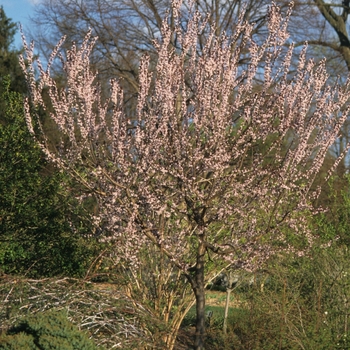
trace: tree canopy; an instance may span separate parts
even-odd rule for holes
[[[11,83],[11,90],[23,93],[26,91],[26,87],[24,78],[23,73],[19,65],[18,57],[21,52],[13,47],[14,40],[14,36],[17,31],[17,24],[11,21],[13,20],[7,17],[3,8],[1,5],[0,10],[0,79],[3,80],[5,76],[9,75]],[[2,89],[3,85],[1,84],[0,88]]]

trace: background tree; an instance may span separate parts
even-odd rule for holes
[[[7,84],[4,84],[4,79],[10,79],[10,90],[23,93],[26,91],[26,85],[23,73],[20,66],[18,57],[21,52],[13,47],[14,37],[17,29],[15,24],[11,19],[7,17],[2,6],[0,8],[0,94],[4,94],[4,88],[7,89]],[[6,107],[5,102],[0,99],[0,123],[2,124],[6,123],[6,118],[4,115]]]
[[[336,1],[335,3],[329,2],[325,2],[322,0],[314,0],[315,4],[322,15],[327,25],[333,29],[330,37],[323,40],[319,43],[315,42],[316,45],[322,45],[334,51],[334,53],[340,55],[347,69],[349,75],[350,70],[350,47],[349,26],[348,19],[350,12],[350,2],[346,0],[344,1]],[[341,153],[349,139],[350,134],[349,127],[349,120],[343,129],[343,137],[339,142],[335,152]],[[340,175],[344,175],[346,170],[348,167],[344,159],[342,163],[342,171]]]
[[[344,1],[332,1],[314,0],[315,7],[317,8],[322,16],[324,22],[321,26],[326,29],[322,32],[318,33],[319,39],[310,41],[311,45],[323,46],[329,48],[336,54],[340,55],[345,64],[348,71],[350,71],[350,43],[348,29],[349,31],[348,18],[350,11],[350,2],[346,0]]]
[[[324,62],[318,66],[311,60],[305,60],[305,47],[301,54],[297,73],[290,81],[289,76],[292,48],[287,52],[282,65],[278,65],[282,48],[288,37],[286,29],[289,20],[282,20],[279,9],[274,5],[269,9],[268,38],[259,46],[251,38],[253,28],[241,17],[232,36],[216,35],[215,27],[209,27],[199,12],[191,13],[185,31],[178,13],[180,4],[174,4],[172,10],[174,21],[162,21],[161,40],[155,43],[157,62],[153,76],[149,71],[149,59],[146,55],[141,61],[139,77],[140,85],[135,119],[132,123],[123,110],[123,92],[115,80],[110,81],[110,99],[102,101],[99,87],[94,84],[95,76],[89,68],[89,56],[95,41],[89,34],[79,49],[74,45],[62,61],[68,88],[59,91],[48,70],[61,44],[53,51],[47,71],[38,60],[40,80],[35,84],[32,51],[25,45],[29,68],[21,61],[31,92],[31,105],[25,104],[28,126],[49,158],[93,193],[98,200],[99,210],[96,219],[107,227],[105,240],[115,241],[116,263],[127,265],[129,269],[139,268],[139,251],[155,246],[182,272],[189,282],[195,295],[197,316],[195,349],[203,349],[205,336],[204,289],[206,282],[222,268],[234,264],[237,268],[254,269],[278,251],[302,254],[314,240],[308,228],[308,216],[313,213],[312,203],[319,194],[311,189],[315,178],[321,169],[329,148],[336,141],[348,111],[349,84],[326,86],[327,76]],[[40,120],[35,116],[37,108],[48,109],[62,136],[60,145],[52,144],[44,134],[34,132]],[[260,64],[264,66],[263,84],[253,93],[254,77],[261,76]],[[195,53],[203,37],[197,33],[205,33],[205,44],[199,58]],[[239,62],[249,52],[249,64],[246,70],[240,69]],[[49,88],[50,106],[42,99],[43,87]],[[176,50],[170,44],[175,37],[178,44]],[[340,158],[329,170],[333,170]]]
[[[0,8],[0,72],[1,82],[7,74],[10,76],[11,86],[10,85],[11,90],[23,93],[26,89],[26,86],[23,74],[19,64],[18,56],[21,52],[20,50],[16,50],[13,46],[14,40],[14,36],[17,30],[17,25],[11,19],[7,17],[2,6]],[[1,84],[1,88],[4,86]]]
[[[87,30],[92,27],[92,34],[99,37],[91,56],[91,64],[99,73],[97,78],[102,83],[112,78],[122,79],[120,83],[123,88],[125,96],[124,102],[135,113],[136,98],[139,88],[138,68],[141,56],[146,52],[150,55],[153,66],[156,58],[156,52],[153,45],[153,40],[158,38],[161,30],[162,21],[171,5],[171,1],[167,0],[156,1],[152,0],[146,1],[122,0],[115,1],[101,0],[88,0],[83,2],[75,0],[44,0],[37,6],[35,14],[32,19],[34,29],[31,37],[36,39],[41,56],[48,59],[48,55],[63,35],[67,37],[65,48],[73,41],[81,43]],[[235,22],[244,7],[247,21],[255,24],[253,32],[257,40],[263,40],[267,33],[266,22],[266,10],[269,0],[237,0],[225,2],[201,0],[193,3],[194,7],[204,15],[209,14],[208,22],[216,27],[216,34],[225,32],[230,35],[235,29]],[[183,13],[181,27],[186,28],[188,19],[189,5],[184,3],[181,9]],[[205,43],[205,35],[199,40],[198,53]],[[177,46],[176,38],[171,39],[171,45]],[[170,10],[169,21],[174,23],[173,15]],[[245,57],[242,55],[240,64],[246,63]]]
[[[159,34],[161,22],[170,6],[170,1],[144,1],[134,2],[129,0],[107,1],[90,0],[81,2],[75,0],[63,1],[44,0],[40,3],[32,20],[36,28],[31,35],[40,41],[39,50],[45,58],[51,51],[62,35],[67,35],[68,43],[72,40],[79,42],[83,40],[83,34],[91,26],[94,35],[98,35],[100,39],[94,50],[100,62],[98,67],[100,76],[106,73],[108,77],[122,77],[129,82],[137,93],[137,76],[139,59],[144,52],[154,53],[152,42]],[[299,0],[294,2],[294,9],[289,26],[289,31],[297,47],[302,47],[307,40],[310,48],[308,53],[309,57],[314,57],[317,61],[327,57],[327,65],[330,74],[334,79],[339,75],[345,77],[348,71],[346,61],[347,21],[348,7],[347,2],[338,1],[326,2],[322,0],[312,2]],[[270,1],[235,0],[225,3],[202,0],[193,5],[203,14],[209,14],[209,22],[217,28],[217,34],[225,32],[229,34],[234,30],[234,24],[241,12],[245,8],[245,17],[250,24],[254,23],[253,36],[255,41],[260,42],[266,37],[267,32],[266,21],[266,11]],[[284,14],[290,1],[284,0],[276,1]],[[187,20],[188,6],[184,5],[182,9],[184,16],[182,26],[186,27]],[[294,58],[297,65],[298,58],[296,54]]]
[[[349,25],[348,19],[350,11],[349,1],[333,1],[315,0],[312,2],[300,0],[296,2],[295,6],[294,15],[291,21],[292,25],[291,30],[298,35],[297,41],[296,45],[302,46],[306,40],[310,47],[309,54],[317,60],[320,60],[326,57],[328,62],[327,67],[332,79],[338,79],[345,80],[349,73],[350,69],[350,48]],[[349,125],[349,121],[342,127],[342,136],[336,145],[331,150],[335,156],[341,154],[349,141],[350,132]],[[347,155],[339,165],[338,170],[340,180],[348,169],[349,160]],[[343,186],[346,184],[342,183],[338,186]]]
[[[159,35],[161,21],[165,15],[166,9],[170,7],[170,1],[140,1],[136,2],[129,0],[107,1],[88,0],[83,2],[74,0],[46,0],[41,2],[33,19],[35,29],[32,37],[38,39],[41,55],[47,57],[62,35],[67,35],[67,44],[71,41],[82,42],[84,34],[90,26],[94,35],[99,35],[99,41],[95,47],[91,64],[98,69],[102,82],[114,77],[121,78],[125,96],[124,102],[135,113],[136,98],[138,91],[138,69],[139,59],[145,51],[155,58],[152,42]],[[312,57],[318,62],[327,57],[326,67],[331,79],[347,79],[349,60],[348,14],[349,8],[347,1],[309,1],[299,0],[294,2],[294,8],[288,28],[296,47],[292,61],[291,71],[296,72],[298,63],[298,56],[305,42],[309,43],[308,57]],[[267,35],[266,11],[270,1],[237,0],[226,2],[200,0],[193,5],[203,14],[209,14],[209,22],[217,28],[216,34],[225,32],[229,34],[234,30],[234,24],[243,8],[246,8],[245,17],[254,27],[252,34],[255,41],[261,43]],[[349,140],[349,121],[343,125],[343,136],[331,150],[337,158]],[[341,179],[348,167],[347,157],[339,165],[338,170]],[[186,28],[188,8],[185,4],[182,8],[183,13],[182,28]],[[276,1],[284,14],[288,8],[289,0]],[[247,64],[247,57],[242,56],[240,64]],[[203,40],[199,40],[198,53],[203,44]],[[287,46],[292,42],[288,41]],[[171,44],[176,45],[175,41]]]

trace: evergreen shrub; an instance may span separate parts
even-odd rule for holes
[[[25,349],[30,350],[98,350],[97,346],[89,339],[87,335],[70,322],[63,311],[48,311],[43,313],[39,313],[27,316],[16,325],[8,330],[7,334],[0,336],[0,350],[21,350]]]

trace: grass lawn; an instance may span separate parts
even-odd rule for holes
[[[210,321],[210,326],[215,327],[222,327],[224,318],[224,313],[226,298],[226,293],[218,291],[206,291],[206,304],[205,311],[207,316],[211,311],[212,315]],[[231,294],[230,299],[229,311],[228,318],[232,319],[240,315],[245,312],[242,308],[242,301],[238,300],[236,295]],[[182,327],[186,327],[195,325],[196,313],[196,306],[194,305],[189,311],[182,323]],[[209,318],[208,321],[209,324]]]

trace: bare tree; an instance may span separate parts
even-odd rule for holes
[[[101,206],[95,221],[104,223],[110,235],[103,238],[115,243],[115,262],[135,271],[141,265],[140,252],[156,247],[187,279],[195,296],[197,313],[195,349],[204,349],[205,335],[205,284],[216,273],[229,265],[250,270],[256,269],[272,255],[281,251],[302,256],[315,239],[308,228],[308,217],[314,213],[313,203],[319,194],[319,188],[313,189],[314,181],[321,169],[329,148],[336,140],[349,111],[348,99],[350,83],[328,85],[324,60],[318,65],[305,57],[306,47],[301,51],[296,75],[289,77],[293,48],[292,44],[285,55],[281,55],[288,36],[287,28],[290,11],[284,20],[279,8],[272,4],[268,12],[268,36],[259,46],[252,38],[253,27],[241,15],[231,36],[220,35],[195,8],[186,14],[187,26],[182,28],[181,2],[173,2],[171,14],[162,21],[159,39],[154,43],[155,67],[150,67],[151,57],[143,55],[139,70],[139,91],[135,117],[131,120],[123,106],[123,91],[116,80],[110,80],[109,100],[103,101],[101,91],[90,68],[89,58],[96,40],[87,35],[81,47],[74,46],[60,57],[67,82],[66,88],[60,90],[50,74],[50,66],[60,49],[61,41],[51,55],[47,70],[38,61],[39,81],[35,80],[33,49],[25,45],[28,69],[22,56],[21,62],[30,88],[30,99],[25,106],[28,126],[49,159],[77,180],[96,196]],[[62,142],[53,146],[46,136],[35,110],[39,107],[47,111],[59,130]],[[248,56],[250,62],[245,70],[240,65],[240,59]],[[48,89],[49,104],[41,97],[44,89]],[[258,89],[253,81],[257,75],[262,82]],[[201,42],[205,43],[199,57],[196,53]],[[329,170],[329,175],[341,159],[342,154]],[[177,46],[171,45],[176,38]]]
[[[348,1],[332,0],[334,1],[315,0],[311,1],[305,0],[298,0],[295,3],[289,27],[295,41],[295,47],[302,47],[307,40],[309,47],[309,55],[313,57],[316,61],[321,61],[325,56],[327,59],[327,69],[330,75],[330,79],[334,81],[338,79],[345,81],[350,71],[350,43],[348,18],[350,9]],[[349,141],[349,127],[350,123],[349,119],[344,125],[342,129],[342,136],[330,151],[330,155],[337,157],[344,149]],[[342,160],[336,172],[342,177],[348,168],[349,161],[347,156]]]
[[[350,70],[350,42],[348,30],[349,30],[349,26],[347,22],[350,11],[349,2],[348,0],[340,1],[332,1],[326,2],[322,0],[314,0],[314,4],[322,15],[325,21],[333,30],[333,35],[328,35],[328,37],[324,37],[320,40],[317,40],[310,42],[314,45],[321,45],[327,47],[341,55],[349,72]],[[333,38],[335,34],[336,38]]]
[[[343,62],[344,62],[348,71],[343,73],[344,79],[350,71],[350,42],[348,17],[350,13],[350,1],[346,0],[340,1],[332,1],[314,0],[315,5],[324,18],[324,22],[332,29],[330,35],[326,38],[322,40],[312,42],[312,44],[318,45],[322,45],[332,50],[336,55],[340,56]],[[342,137],[339,141],[336,148],[334,148],[334,152],[339,153],[343,152],[344,149],[349,140],[350,135],[349,130],[349,120],[343,127]],[[346,163],[345,158],[340,169],[343,174],[347,167]]]
[[[37,8],[36,13],[32,18],[35,28],[33,34],[40,43],[40,51],[42,55],[47,56],[61,36],[67,35],[67,42],[74,41],[81,42],[88,28],[93,28],[93,34],[99,36],[99,41],[94,49],[99,70],[99,74],[108,74],[108,77],[122,77],[131,84],[130,88],[137,92],[137,75],[139,59],[144,52],[154,53],[152,41],[158,37],[161,23],[170,5],[170,0],[142,0],[138,1],[130,0],[88,0],[84,1],[76,0],[43,0]],[[345,74],[350,62],[349,48],[348,23],[349,5],[347,1],[297,0],[294,4],[294,11],[289,25],[289,29],[296,46],[303,46],[306,40],[310,44],[309,55],[320,60],[326,56],[330,74],[334,76]],[[234,24],[240,13],[245,12],[245,17],[250,24],[254,23],[253,36],[256,41],[263,40],[267,35],[266,20],[266,10],[271,1],[265,0],[254,1],[250,0],[236,0],[227,2],[200,0],[193,5],[203,14],[209,14],[209,22],[216,27],[216,34],[225,32],[230,35],[234,29]],[[275,1],[285,13],[290,2],[289,0]],[[182,6],[183,15],[188,14],[188,6]],[[184,15],[182,27],[186,26],[187,20]]]
[[[162,22],[171,4],[170,0],[88,0],[84,1],[76,0],[43,0],[38,7],[32,20],[35,25],[32,35],[39,44],[39,51],[47,60],[49,54],[62,36],[67,36],[67,46],[72,41],[81,43],[88,29],[92,28],[93,35],[97,35],[99,39],[93,50],[91,64],[98,69],[102,81],[111,78],[123,78],[122,83],[124,90],[129,92],[128,98],[132,98],[138,91],[138,69],[140,57],[146,52],[153,58],[156,53],[153,44],[153,40],[158,38],[161,31]],[[208,20],[211,25],[215,25],[217,34],[225,32],[229,35],[235,30],[235,24],[240,13],[244,11],[247,21],[254,24],[253,34],[262,38],[267,35],[266,20],[266,10],[270,0],[236,0],[227,2],[206,0],[199,0],[191,4],[201,13],[209,16]],[[186,28],[188,19],[189,7],[186,3],[180,8],[183,13],[181,27]],[[175,22],[171,10],[168,17],[170,24]],[[199,42],[198,50],[205,44],[203,35]],[[175,37],[170,44],[176,46]]]
[[[308,56],[314,58],[317,62],[321,60],[325,57],[327,58],[327,64],[326,64],[328,72],[333,79],[340,75],[341,76],[346,77],[347,73],[347,65],[340,53],[337,36],[333,29],[325,19],[316,4],[316,1],[299,0],[295,1],[294,0],[293,11],[289,25],[289,31],[291,34],[295,47],[301,49],[307,40],[309,47],[308,52]],[[277,4],[285,4],[289,1],[283,0],[278,0]]]

